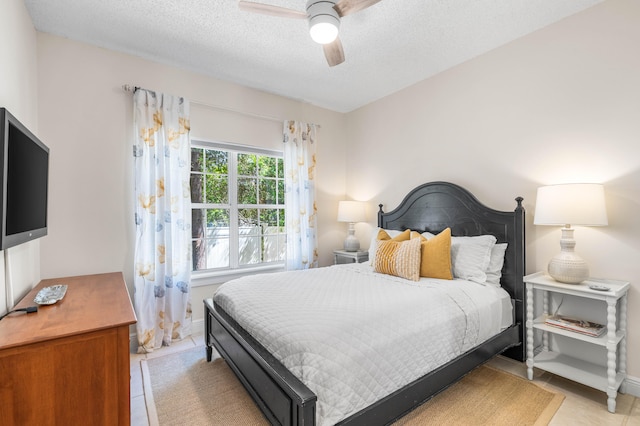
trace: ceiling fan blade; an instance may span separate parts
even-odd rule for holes
[[[339,0],[334,6],[334,8],[338,13],[341,17],[350,14],[354,13],[374,5],[382,0]]]
[[[345,61],[345,58],[342,44],[339,38],[336,38],[334,42],[327,44],[323,44],[323,50],[328,63],[330,67],[340,64]]]
[[[300,19],[307,19],[307,13],[291,9],[284,8],[267,4],[240,0],[238,4],[240,10],[257,13],[280,17]]]

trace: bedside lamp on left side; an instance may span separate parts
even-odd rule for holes
[[[360,246],[359,240],[355,236],[355,230],[354,226],[356,222],[362,222],[366,220],[366,211],[364,202],[354,201],[340,201],[338,207],[338,222],[348,222],[349,224],[348,234],[344,242],[344,251],[354,252],[359,250]]]

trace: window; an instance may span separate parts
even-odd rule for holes
[[[191,183],[193,271],[232,269],[284,262],[286,253],[285,242],[284,183],[283,159],[281,153],[234,146],[193,141],[191,153]]]

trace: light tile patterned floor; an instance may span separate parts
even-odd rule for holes
[[[640,399],[632,396],[619,394],[617,398],[616,414],[608,413],[606,406],[606,394],[546,372],[536,370],[534,381],[544,387],[558,391],[565,395],[565,400],[550,423],[551,426],[587,425],[602,426],[616,425],[625,426],[640,426]],[[131,354],[131,426],[156,426],[152,420],[151,424],[149,418],[154,419],[154,415],[148,416],[149,412],[154,412],[155,408],[146,406],[141,370],[141,360],[160,356],[198,346],[204,346],[204,336],[200,334],[176,343],[169,347],[165,347],[150,354]],[[488,364],[522,377],[526,377],[526,366],[507,358],[496,357]]]

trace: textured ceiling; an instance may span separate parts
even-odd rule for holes
[[[348,112],[596,4],[604,0],[384,0],[369,8],[343,18],[339,32],[347,61],[335,67],[328,67],[321,48],[310,39],[306,21],[262,15],[239,11],[236,0],[24,0],[37,30],[203,73],[220,79],[259,89],[341,112]],[[278,6],[304,11],[306,0],[254,0]]]

